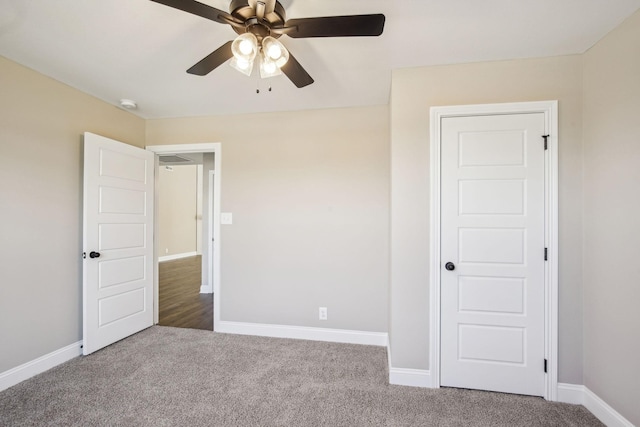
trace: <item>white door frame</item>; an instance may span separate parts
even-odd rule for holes
[[[221,191],[221,180],[222,176],[221,165],[221,143],[182,144],[149,146],[144,148],[156,154],[155,166],[156,174],[156,202],[154,208],[157,214],[158,206],[158,187],[157,183],[158,155],[188,153],[214,153],[214,172],[213,187],[209,189],[209,193],[213,192],[213,197],[209,197],[209,231],[208,235],[209,245],[209,257],[213,253],[212,262],[208,263],[210,272],[209,279],[213,281],[214,305],[214,332],[219,327],[220,321],[221,291],[220,280],[221,282],[220,255],[221,242],[220,229]],[[159,308],[158,255],[157,241],[159,221],[156,221],[154,232],[154,323],[157,324],[159,320]]]
[[[210,259],[214,260],[216,259],[214,241],[219,239],[219,222],[218,225],[218,232],[214,232],[215,223],[214,219],[215,214],[219,219],[220,209],[219,201],[215,203],[214,202],[215,195],[217,191],[215,188],[216,180],[216,170],[210,170],[208,177],[208,187],[209,193],[207,210],[208,208],[208,219],[207,252]],[[208,262],[207,265],[208,270],[207,274],[208,278],[208,285],[206,290],[201,288],[201,293],[214,293],[214,301],[216,300],[216,296],[214,283],[218,282],[218,280],[214,280],[214,271],[219,271],[219,265],[215,269],[213,265],[215,262]],[[215,156],[214,158],[214,165],[215,163]],[[203,292],[204,290],[208,292]]]
[[[434,107],[430,108],[430,174],[431,184],[430,207],[430,314],[430,362],[429,369],[433,388],[440,388],[441,296],[440,288],[441,278],[441,220],[440,216],[441,208],[441,120],[446,117],[509,114],[543,113],[545,117],[545,128],[548,134],[548,149],[545,154],[545,245],[548,249],[548,260],[545,264],[545,326],[545,357],[548,361],[548,371],[545,378],[544,399],[557,402],[558,370],[558,214],[558,101],[531,102]]]

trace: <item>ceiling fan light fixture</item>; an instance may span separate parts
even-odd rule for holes
[[[229,64],[230,66],[243,74],[248,75],[246,76],[251,76],[254,64],[254,59],[249,60],[242,58],[238,58],[234,56],[231,60]]]
[[[255,59],[258,55],[259,68],[262,78],[283,74],[299,89],[312,84],[314,80],[297,60],[277,39],[284,35],[294,38],[342,37],[362,37],[379,36],[383,33],[386,18],[382,13],[370,14],[316,17],[295,19],[286,19],[286,13],[281,0],[231,0],[229,13],[195,0],[150,0],[170,7],[223,24],[230,25],[239,36],[234,40],[225,43],[186,71],[190,74],[202,76],[206,75],[227,61],[232,60],[232,66],[244,74],[251,76]]]
[[[239,46],[239,50],[242,55],[251,55],[254,50],[254,46],[252,42],[248,40],[245,39],[240,42]]]
[[[275,63],[279,69],[286,64],[290,56],[288,51],[282,43],[273,37],[269,36],[265,37],[262,43],[262,49],[265,54],[264,56],[275,62]]]
[[[282,72],[278,66],[277,66],[276,62],[269,58],[267,54],[265,54],[263,49],[263,53],[261,57],[260,66],[260,75],[262,79],[277,76],[282,74]]]
[[[231,48],[232,53],[235,58],[239,60],[244,60],[248,62],[252,62],[256,56],[258,49],[258,43],[257,39],[255,35],[251,33],[244,33],[237,37],[233,42]]]

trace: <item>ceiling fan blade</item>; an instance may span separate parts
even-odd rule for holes
[[[292,19],[286,22],[285,27],[297,27],[297,31],[294,30],[287,33],[291,38],[332,37],[378,36],[382,34],[385,22],[385,16],[382,14],[372,14],[368,15],[363,15],[341,16]]]
[[[229,41],[187,70],[187,73],[202,76],[206,75],[225,62],[233,56],[231,46],[233,42]]]
[[[311,84],[315,82],[313,79],[289,51],[289,59],[284,66],[281,67],[281,71],[299,88],[302,88]]]
[[[231,23],[228,21],[237,22],[238,20],[228,13],[199,2],[194,0],[150,0],[152,1],[202,17],[220,23],[226,24]]]

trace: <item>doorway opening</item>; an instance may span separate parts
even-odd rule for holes
[[[202,226],[203,216],[203,206],[210,198],[208,185],[203,182],[204,173],[213,167],[213,153],[190,153],[177,155],[159,155],[159,165],[157,179],[157,209],[159,266],[158,270],[159,282],[159,325],[194,329],[213,330],[213,292],[208,275],[210,256],[203,256],[202,243],[208,239],[208,229]]]
[[[154,284],[154,323],[166,326],[213,330],[219,316],[220,240],[219,236],[220,196],[220,143],[161,146],[151,146],[146,149],[155,153],[155,211],[157,219],[154,232],[155,255],[154,260],[155,277]]]

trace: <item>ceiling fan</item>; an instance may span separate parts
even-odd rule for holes
[[[287,20],[285,10],[278,0],[231,0],[229,13],[194,0],[150,0],[223,24],[228,24],[239,36],[234,40],[226,43],[187,70],[191,74],[204,76],[231,58],[230,66],[247,75],[251,75],[256,58],[260,66],[260,75],[264,78],[284,73],[299,89],[311,84],[315,81],[278,39],[283,35],[295,38],[374,36],[382,35],[386,16],[382,14],[318,17]]]

